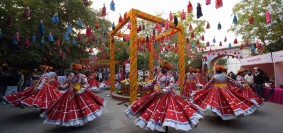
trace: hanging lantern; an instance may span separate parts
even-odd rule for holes
[[[90,4],[89,0],[83,0],[83,5],[85,6],[89,6]]]
[[[112,30],[115,30],[116,27],[115,26],[114,21],[112,24]]]
[[[197,39],[196,44],[199,45],[199,40],[198,41]]]
[[[191,38],[194,38],[194,31],[192,31],[191,36]]]
[[[212,42],[215,43],[216,43],[216,40],[214,35],[214,38]]]
[[[95,26],[96,30],[97,29],[100,27],[98,19],[96,19]]]
[[[86,37],[90,37],[92,33],[91,30],[92,29],[88,26],[86,29]]]
[[[25,41],[25,45],[26,47],[30,47],[30,42],[28,38],[26,38]]]
[[[238,44],[237,38],[234,39],[234,44]]]
[[[173,15],[170,10],[169,16],[169,20],[172,22],[174,18],[173,19]]]
[[[101,15],[102,17],[106,16],[106,8],[104,3],[103,5],[103,9],[102,7]]]
[[[191,26],[191,22],[189,26],[189,31],[192,31],[193,29],[192,24]]]
[[[232,44],[230,43],[229,42],[228,48],[231,49],[232,48]]]
[[[69,41],[69,36],[67,32],[65,35],[64,33],[64,39],[65,41]]]
[[[204,35],[202,35],[201,40],[204,41],[205,39],[204,40]]]
[[[168,30],[169,28],[169,23],[166,19],[165,25],[165,29]]]
[[[206,44],[207,47],[211,45],[210,44],[208,40]]]
[[[52,34],[50,33],[48,37],[48,41],[50,42],[54,42],[54,38]]]
[[[78,26],[81,30],[83,28],[83,24],[81,19],[79,17],[78,22]]]
[[[243,45],[241,43],[240,48],[241,51],[243,49]]]
[[[206,5],[210,5],[211,4],[211,0],[206,0]]]
[[[30,11],[29,7],[25,7],[23,12],[23,16],[24,18],[29,19],[30,17]]]
[[[222,42],[220,40],[219,46],[222,46]]]
[[[76,45],[76,41],[73,37],[72,43],[75,47],[77,44]]]
[[[186,38],[186,42],[189,43],[189,38]]]
[[[271,23],[271,16],[269,10],[267,10],[266,13],[266,21],[267,23]]]
[[[34,43],[36,42],[36,35],[34,33],[31,40],[33,44]]]
[[[254,19],[253,16],[250,16],[249,19],[249,24],[253,24],[254,23]]]
[[[189,0],[189,4],[187,5],[187,9],[188,13],[192,13],[193,9],[191,2]]]
[[[216,0],[216,9],[217,9],[223,6],[223,4],[222,0]]]
[[[123,21],[123,17],[122,19],[121,13],[118,21],[120,23],[124,22]]]
[[[221,30],[222,27],[219,21],[218,26],[218,30]]]
[[[237,18],[236,14],[234,14],[233,23],[234,24],[236,25],[238,21]]]
[[[224,42],[228,41],[227,40],[226,36],[225,35]]]
[[[67,34],[71,34],[72,32],[72,28],[70,22],[68,22],[67,26],[68,24],[67,33]]]
[[[110,4],[110,10],[115,11],[115,4],[113,0],[112,0]]]
[[[208,21],[207,22],[206,29],[210,29],[210,25]]]
[[[183,8],[181,15],[181,20],[185,20],[186,19],[186,15],[184,11],[184,10]]]
[[[45,32],[45,30],[42,19],[39,24],[39,32],[42,36]]]
[[[203,16],[201,6],[199,2],[197,5],[197,19],[198,19]]]
[[[245,41],[245,46],[248,46],[249,44],[248,40]]]
[[[177,26],[178,24],[178,20],[176,16],[174,16],[174,25]]]
[[[55,24],[59,23],[59,20],[58,13],[55,13],[52,17],[51,19],[54,25]]]

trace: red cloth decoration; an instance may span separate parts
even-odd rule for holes
[[[183,8],[181,15],[181,20],[185,20],[186,19],[186,15],[184,11],[184,10]]]
[[[189,3],[187,7],[187,9],[188,13],[192,13],[193,8],[191,2],[189,0]]]
[[[222,42],[220,40],[219,46],[222,46]]]
[[[118,21],[120,23],[124,22],[123,21],[123,17],[122,19],[121,13]]]
[[[103,6],[101,14],[102,17],[106,16],[106,8],[104,3]]]
[[[206,29],[210,29],[210,25],[208,21],[207,20],[207,24]]]
[[[99,22],[100,21],[96,20],[95,27],[97,30],[99,27]]]
[[[234,44],[237,44],[238,42],[236,37],[234,40]]]
[[[222,0],[216,0],[216,9],[217,9],[223,6],[223,4]]]
[[[193,29],[192,24],[191,26],[191,22],[189,26],[189,31],[192,31]]]
[[[124,15],[124,20],[126,20],[127,16],[127,12],[125,12]]]
[[[86,29],[86,37],[90,37],[92,35],[91,28],[88,26]]]
[[[228,41],[227,40],[226,36],[225,35],[224,42]]]
[[[204,35],[202,35],[201,40],[204,41],[205,39],[204,40]]]
[[[194,30],[191,34],[191,38],[194,38]]]
[[[254,23],[254,19],[253,16],[250,16],[249,19],[249,24],[253,24]]]
[[[170,10],[169,19],[171,21],[173,21],[173,16]]]

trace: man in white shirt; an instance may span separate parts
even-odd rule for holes
[[[254,78],[252,74],[251,75],[251,71],[247,71],[249,72],[244,76],[244,78],[248,83],[253,84],[254,82]]]

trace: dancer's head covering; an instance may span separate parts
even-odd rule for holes
[[[47,70],[49,67],[45,65],[41,65],[39,66],[40,70]]]
[[[72,64],[72,66],[71,66],[73,70],[81,70],[82,69],[82,65],[80,64],[74,64],[76,63]]]
[[[245,72],[245,70],[241,70],[241,69],[237,71],[238,74],[242,74],[241,73]]]
[[[163,65],[163,67],[169,70],[173,69],[172,68],[172,64],[169,62],[164,62]]]
[[[189,69],[190,72],[193,72],[194,70],[193,66],[192,68],[191,66]]]
[[[200,72],[200,69],[198,69],[194,70],[198,73]]]
[[[222,69],[224,68],[219,65],[215,65],[215,70],[217,71],[219,71],[224,70]]]

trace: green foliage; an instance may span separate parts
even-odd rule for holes
[[[238,24],[237,24],[233,26],[228,30],[235,32],[237,36],[238,35],[242,36],[243,40],[248,40],[252,42],[255,42],[256,40],[260,40],[266,47],[267,43],[274,42],[280,39],[283,35],[283,22],[282,20],[283,16],[283,12],[282,8],[283,2],[282,0],[271,0],[273,1],[267,0],[243,0],[234,6],[233,11],[237,16],[238,18]],[[266,10],[269,10],[271,14],[271,23],[267,25],[265,16]],[[253,16],[254,20],[254,24],[249,24],[248,20],[250,16]]]
[[[227,58],[225,59],[221,58],[223,59],[219,59],[218,62],[219,65],[226,66],[227,64]]]
[[[108,38],[103,36],[103,30],[105,26],[108,30],[111,24],[111,23],[103,18],[100,17],[100,12],[83,5],[82,0],[10,0],[4,0],[0,2],[0,25],[0,29],[4,35],[0,40],[0,62],[6,62],[13,66],[18,66],[24,68],[33,68],[38,67],[39,64],[45,64],[54,66],[56,68],[68,68],[71,62],[78,62],[80,58],[86,58],[90,55],[80,47],[84,46],[86,49],[95,48],[100,46],[105,47],[106,42],[110,42]],[[93,42],[92,38],[88,38],[88,43],[85,42],[85,37],[82,32],[82,37],[81,41],[77,41],[77,46],[73,46],[72,43],[73,38],[77,39],[77,35],[80,30],[77,23],[79,18],[82,20],[84,29],[89,25],[96,38]],[[44,44],[40,44],[41,35],[38,34],[38,25],[41,19],[45,27],[45,32],[44,36],[45,40]],[[70,41],[63,41],[67,28],[68,21],[71,24],[73,31],[70,37]],[[20,38],[20,42],[16,45],[11,45],[11,39],[16,32],[19,32]],[[29,48],[24,46],[26,38],[31,38],[34,33],[36,34],[36,43],[31,42]],[[23,18],[23,12],[25,7],[30,7],[30,18]],[[58,24],[53,24],[51,20],[52,16],[57,12],[60,20]],[[48,42],[48,36],[50,32],[54,37],[55,42]],[[6,22],[8,17],[12,17],[12,25],[8,26]],[[59,37],[61,41],[60,47],[56,47],[56,41]],[[98,20],[100,25],[98,29],[94,28],[96,20]],[[63,56],[58,54],[59,49],[62,50]],[[70,53],[67,52],[69,47]]]

